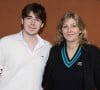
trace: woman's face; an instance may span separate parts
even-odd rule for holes
[[[79,35],[81,32],[81,31],[78,26],[75,20],[71,18],[70,18],[66,20],[65,20],[63,25],[62,28],[62,33],[64,37],[68,44],[68,42],[78,42],[79,40]]]

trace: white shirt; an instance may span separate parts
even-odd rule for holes
[[[30,50],[25,43],[22,38],[22,32],[20,32],[20,33],[8,36],[5,37],[0,40],[0,69],[2,69],[0,77],[0,90],[42,90],[41,84],[42,80],[43,73],[46,62],[48,58],[49,52],[49,51],[51,47],[50,43],[44,40],[38,35],[37,34],[38,39],[38,43],[36,47],[33,51]]]

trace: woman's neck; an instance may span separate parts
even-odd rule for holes
[[[73,49],[74,49],[78,48],[79,44],[80,43],[74,42],[72,43],[67,43],[67,49],[70,49],[68,50]]]
[[[66,47],[67,45],[66,50],[69,58],[71,61],[76,52],[79,46],[79,43],[73,42],[75,43],[67,43]]]

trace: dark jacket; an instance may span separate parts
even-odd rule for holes
[[[83,55],[82,53],[82,58],[84,61],[83,60],[84,74],[85,90],[95,90],[96,87],[96,90],[100,90],[100,49],[93,45],[88,44],[84,44],[82,49],[83,49],[82,51]],[[59,59],[60,53],[62,47],[62,43],[61,45],[56,45],[53,47],[51,49],[48,61],[47,62],[47,63],[44,73],[42,85],[45,89],[46,90],[46,86],[47,86],[50,79],[50,73],[51,75],[53,68],[54,70],[55,65]]]

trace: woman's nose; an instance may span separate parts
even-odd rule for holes
[[[72,31],[71,30],[71,27],[68,27],[68,32]]]

